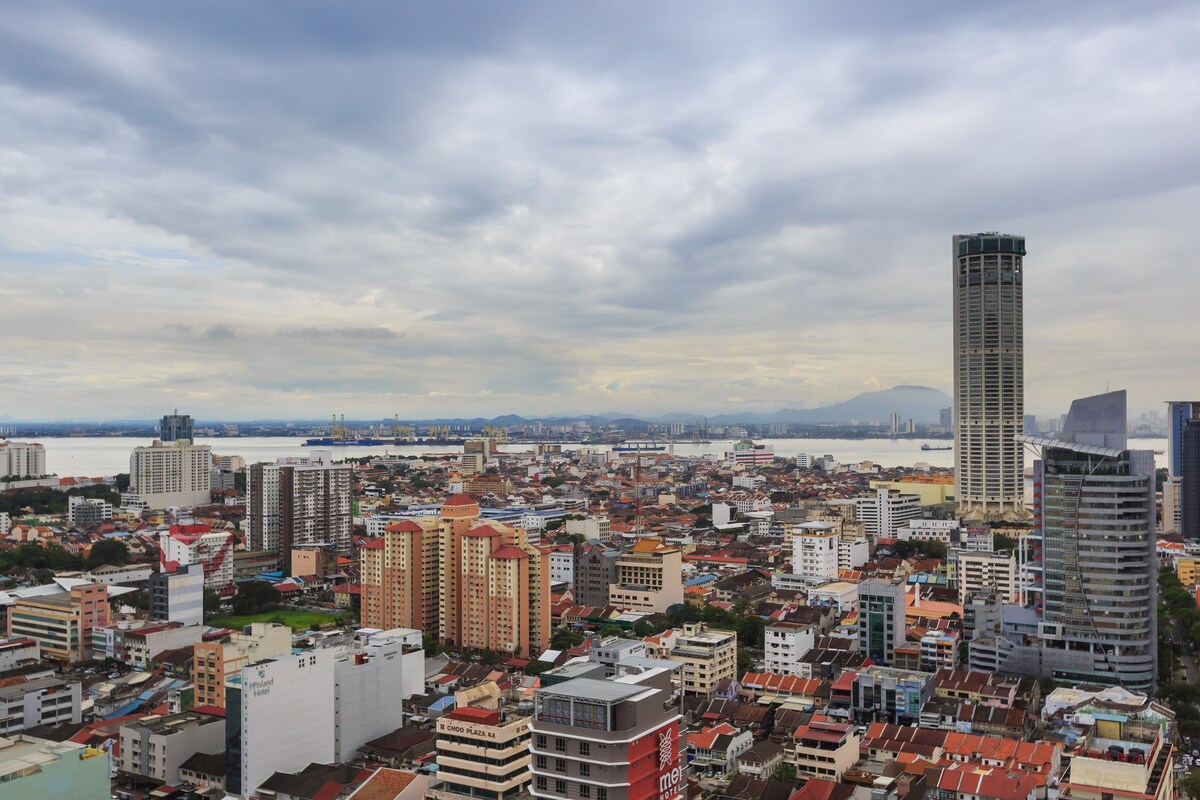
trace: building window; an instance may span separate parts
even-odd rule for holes
[[[607,787],[597,787],[596,796],[596,800],[608,800],[607,795]]]
[[[586,762],[580,764],[579,769],[579,774],[583,777],[589,777],[591,764]]]
[[[557,772],[564,773],[566,772],[566,763],[565,759],[559,758],[556,760],[555,769]]]
[[[566,744],[565,739],[561,738],[556,738],[555,745],[555,752],[566,753]]]
[[[579,742],[579,755],[582,757],[586,757],[590,755],[590,742]]]
[[[537,734],[535,741],[537,749],[545,749],[547,746],[547,737],[543,734]]]
[[[535,765],[538,770],[545,770],[547,767],[547,760],[546,756],[542,755],[536,755]]]
[[[556,780],[555,785],[555,792],[561,795],[566,795],[566,782],[563,780]]]
[[[546,776],[536,776],[536,785],[538,790],[543,791],[547,789],[548,782]]]
[[[586,784],[580,784],[578,788],[578,797],[585,799],[590,798],[591,794],[591,789],[590,785]]]

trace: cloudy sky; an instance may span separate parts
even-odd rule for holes
[[[1026,235],[1027,410],[1057,414],[1073,397],[1124,386],[1135,409],[1200,392],[1200,225],[1200,5],[1193,3],[779,3],[470,3],[2,2],[0,32],[0,415],[23,419],[153,416],[175,407],[206,417],[443,415],[762,410],[811,406],[902,383],[950,389],[950,235],[994,228]]]

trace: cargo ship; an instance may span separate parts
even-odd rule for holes
[[[319,438],[311,438],[306,440],[305,446],[321,446],[332,447],[355,446],[379,446],[392,444],[392,441],[372,438],[356,438],[352,439],[325,437]]]
[[[648,444],[622,444],[615,445],[611,448],[613,452],[660,452],[666,450],[666,446],[662,445]]]
[[[923,451],[948,451],[953,449],[953,446],[935,447],[927,443],[925,443],[919,448]]]

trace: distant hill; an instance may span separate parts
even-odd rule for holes
[[[809,409],[788,408],[772,413],[740,413],[710,417],[709,422],[717,425],[779,423],[800,423],[807,424],[856,422],[865,424],[877,420],[883,422],[889,420],[891,413],[896,412],[903,419],[911,418],[917,423],[938,423],[940,410],[951,405],[953,400],[945,393],[929,387],[902,385],[885,390],[863,393],[843,402]]]

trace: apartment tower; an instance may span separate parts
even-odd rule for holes
[[[385,629],[397,627],[412,628],[458,647],[531,656],[540,654],[550,639],[549,552],[527,543],[521,530],[500,524],[480,524],[479,505],[468,495],[456,495],[443,502],[439,516],[408,519],[387,524],[382,535],[360,548],[363,626]]]
[[[342,554],[348,554],[351,549],[352,514],[352,471],[348,464],[334,464],[328,454],[321,456],[279,459],[276,463],[253,464],[248,471],[247,497],[249,549],[276,552],[282,565],[289,563],[292,548],[298,545],[331,544]]]
[[[1018,519],[1026,516],[1023,493],[1023,449],[1013,438],[1023,433],[1023,259],[1026,253],[1024,237],[993,232],[953,236],[954,419],[956,462],[956,494],[960,514],[970,519],[989,521]]]

